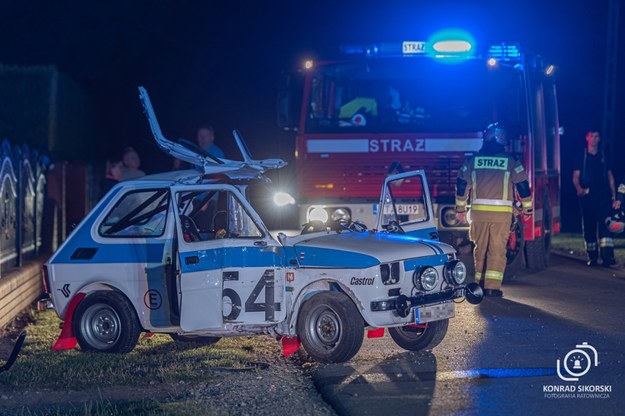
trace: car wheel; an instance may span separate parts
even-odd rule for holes
[[[389,333],[396,344],[405,350],[414,351],[427,350],[432,349],[438,345],[445,337],[448,327],[449,319],[436,321],[425,324],[425,327],[411,325],[407,326],[389,328]]]
[[[203,336],[195,335],[188,335],[170,334],[171,338],[176,342],[195,343],[200,344],[204,346],[212,345],[218,342],[222,337]]]
[[[338,363],[347,361],[357,354],[362,344],[364,336],[364,322],[358,310],[350,298],[342,292],[323,292],[314,296],[305,302],[300,309],[297,326],[299,339],[307,353],[316,361],[324,363]]]
[[[134,309],[125,296],[118,292],[109,291],[105,292],[97,292],[86,297],[77,307],[74,316],[74,332],[82,351],[90,351],[114,353],[124,353],[132,351],[138,341],[139,336],[142,330]]]

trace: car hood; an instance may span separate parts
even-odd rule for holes
[[[435,241],[401,235],[382,232],[344,232],[330,234],[314,235],[294,242],[293,247],[298,258],[300,266],[305,267],[361,268],[371,267],[378,264],[414,258],[437,256],[446,256],[450,253],[454,253],[454,249],[449,245]]]

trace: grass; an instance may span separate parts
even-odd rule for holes
[[[586,257],[586,251],[583,236],[579,233],[561,233],[552,237],[552,248],[559,251],[563,251],[569,254],[579,255]],[[615,257],[617,264],[622,267],[625,263],[625,238],[621,237],[614,239],[614,247]]]
[[[19,409],[13,409],[10,414],[34,416],[53,415],[124,415],[128,414],[149,415],[177,415],[218,414],[215,409],[208,408],[209,403],[194,399],[187,393],[194,384],[209,383],[224,371],[250,368],[250,362],[258,359],[259,355],[270,360],[279,356],[279,344],[271,338],[265,336],[226,338],[211,346],[203,346],[195,343],[175,342],[167,335],[157,334],[148,338],[141,338],[134,350],[127,354],[86,353],[79,350],[52,351],[51,347],[60,333],[59,326],[60,321],[53,311],[32,311],[32,322],[26,326],[28,336],[17,361],[10,370],[0,374],[0,394],[18,396],[25,391],[43,396],[47,394],[62,397],[66,391],[84,392],[85,401],[74,403],[59,403],[42,408],[26,403]],[[124,392],[122,400],[113,401],[98,395],[98,391],[136,390],[136,394]],[[0,400],[0,416],[5,411]],[[0,357],[4,361],[8,356]]]

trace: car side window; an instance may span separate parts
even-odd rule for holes
[[[104,220],[100,225],[98,230],[100,235],[104,237],[158,237],[163,235],[167,219],[167,213],[169,201],[169,189],[151,189],[149,190],[143,190],[131,191],[127,193],[120,199],[106,216]]]
[[[420,222],[428,220],[428,213],[426,207],[425,195],[423,189],[423,183],[420,175],[406,178],[394,180],[388,183],[384,190],[383,201],[383,219],[382,224],[388,224],[392,221],[395,221],[399,224],[406,224]]]
[[[181,221],[183,238],[188,242],[193,242],[227,238],[255,238],[262,237],[262,233],[258,227],[234,194],[228,191],[222,190],[218,191],[191,192],[179,192],[176,198],[179,217]]]

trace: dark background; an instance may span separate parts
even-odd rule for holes
[[[561,124],[566,129],[562,141],[562,179],[564,228],[578,229],[577,205],[570,182],[572,152],[583,147],[585,131],[602,128],[608,0],[500,1],[359,1],[236,1],[146,0],[65,2],[44,0],[1,1],[0,6],[0,65],[54,65],[81,87],[93,98],[100,119],[98,131],[83,139],[96,148],[100,158],[118,155],[125,146],[131,145],[139,150],[146,173],[168,170],[172,161],[156,149],[138,98],[137,85],[148,88],[164,134],[170,138],[194,138],[197,125],[207,123],[215,125],[218,143],[230,159],[239,157],[230,135],[233,128],[240,130],[257,158],[280,157],[290,160],[293,149],[292,136],[279,130],[276,124],[275,104],[276,88],[280,71],[296,68],[305,56],[321,57],[335,55],[340,44],[427,38],[428,34],[443,27],[461,27],[471,32],[478,42],[514,41],[543,55],[547,61],[556,65]],[[624,82],[617,82],[616,133],[612,143],[617,181],[625,174],[624,158],[617,157],[625,151],[623,108],[625,92]],[[620,44],[623,50],[625,26],[622,9]],[[622,52],[619,57],[619,72],[625,71]],[[18,144],[21,137],[10,137]]]

